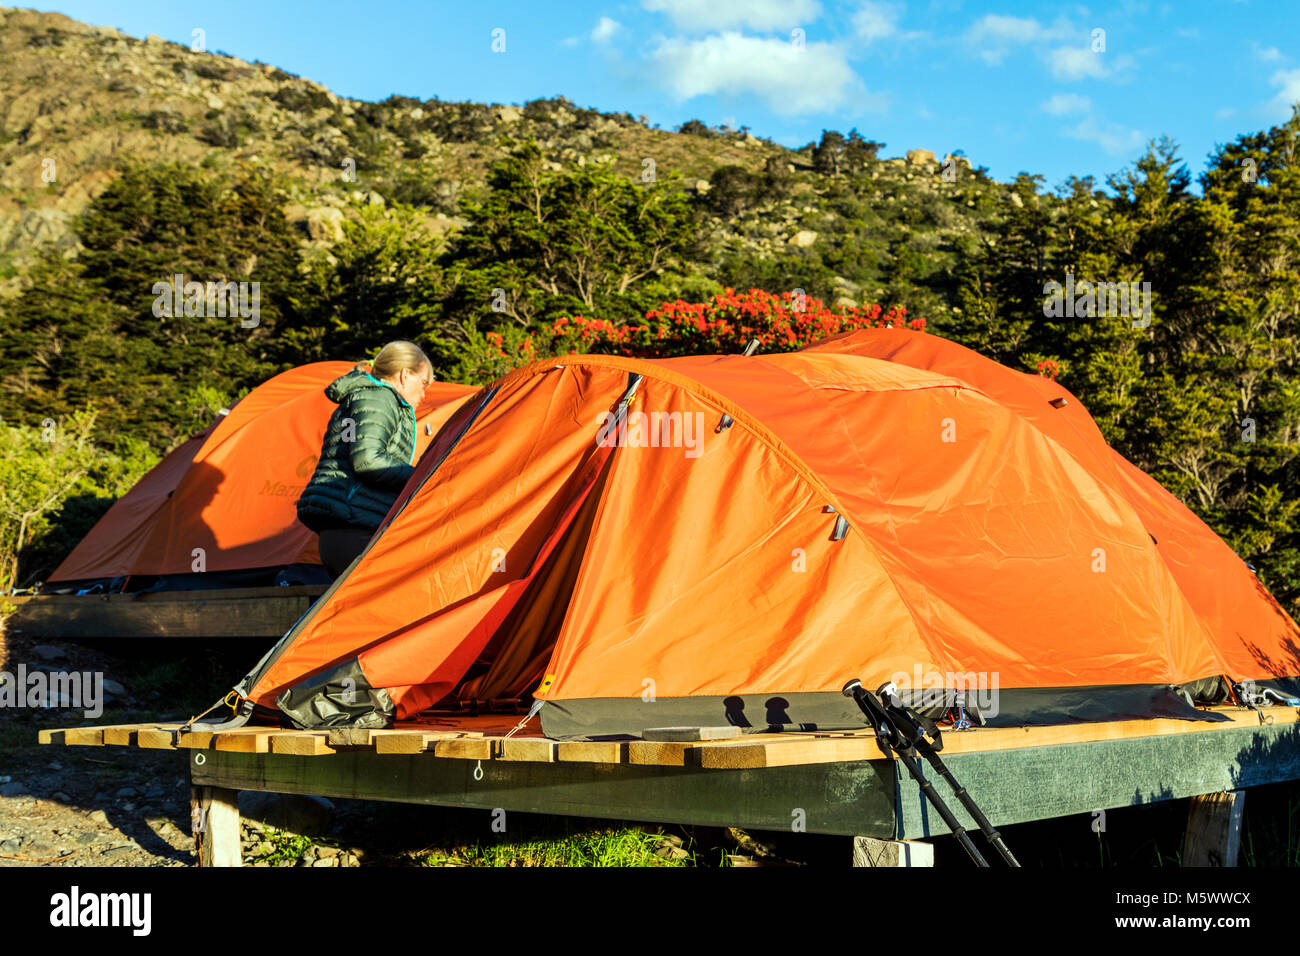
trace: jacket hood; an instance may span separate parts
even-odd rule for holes
[[[389,389],[403,406],[407,404],[400,396],[395,389],[385,383],[379,381],[364,371],[354,370],[338,378],[325,388],[324,393],[327,398],[336,404],[340,403],[349,395],[361,389],[370,388]]]

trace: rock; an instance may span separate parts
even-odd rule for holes
[[[916,149],[910,150],[906,153],[906,162],[911,165],[916,166],[927,166],[936,162],[934,152],[922,149]]]
[[[655,855],[665,859],[674,861],[687,859],[690,857],[690,853],[682,848],[663,841],[661,841],[655,849]]]
[[[117,39],[122,36],[114,26],[97,26],[93,28],[95,34],[100,36]]]
[[[108,819],[106,813],[102,809],[93,811],[89,816],[89,821],[103,825],[108,825]]]
[[[365,200],[369,205],[382,207],[386,205],[384,198],[377,192],[372,190],[371,190],[365,194]]]
[[[252,823],[258,823],[294,834],[310,836],[327,832],[332,822],[335,808],[332,802],[322,797],[264,793],[253,791],[241,791],[239,795],[240,816]]]
[[[219,110],[224,108],[224,101],[219,97],[211,93],[207,93],[205,96],[205,102],[209,109]]]
[[[305,219],[307,232],[311,240],[333,242],[341,240],[343,236],[343,224],[344,216],[340,209],[332,208],[316,208],[308,210]]]
[[[155,34],[148,34],[144,42],[145,42],[146,47],[163,47],[167,42],[161,37]]]
[[[13,797],[25,795],[27,791],[23,783],[18,781],[14,781],[6,784],[0,785],[0,797]]]
[[[33,648],[33,653],[44,660],[59,660],[66,657],[66,652],[61,648],[50,645],[38,645]]]
[[[48,769],[53,770],[62,770],[63,768],[61,763],[57,761],[53,761],[48,764]],[[8,777],[4,779],[6,780],[0,782],[7,782]]]
[[[0,853],[8,855],[13,855],[18,854],[21,844],[19,840],[15,839],[11,839],[0,842]]]
[[[128,798],[136,796],[137,792],[134,788],[128,787],[120,788],[116,793],[117,798]]]
[[[711,184],[706,180],[698,179],[689,187],[698,195],[705,195],[711,188]]]
[[[336,865],[336,860],[332,859],[318,859],[310,864],[313,867],[332,867]]]
[[[510,105],[506,105],[497,107],[494,114],[496,119],[502,122],[509,123],[514,123],[520,121],[523,116],[523,110],[518,107]]]
[[[1010,200],[1012,204],[1018,208],[1023,208],[1024,203],[1019,194],[1014,192],[1010,194]]]
[[[52,794],[53,799],[66,803],[71,802],[71,798],[65,793],[61,791],[57,791]]]
[[[337,848],[326,846],[321,846],[316,849],[316,853],[319,858],[329,859],[339,856],[340,852]]]
[[[814,244],[818,235],[817,231],[807,230],[800,230],[787,240],[787,244],[802,248],[810,246]]]

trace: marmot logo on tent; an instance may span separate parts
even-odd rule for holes
[[[300,497],[306,486],[305,484],[295,485],[286,485],[285,483],[267,479],[258,495],[281,497]]]
[[[684,413],[680,412],[656,412],[648,413],[637,411],[628,414],[625,428],[619,428],[616,413],[602,412],[598,422],[596,444],[600,447],[663,447],[684,448],[687,459],[701,456],[705,421],[705,412]]]

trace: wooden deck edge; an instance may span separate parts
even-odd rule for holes
[[[134,724],[40,730],[39,743],[72,746],[131,746],[147,749],[209,749],[239,753],[321,756],[358,749],[393,755],[429,754],[443,758],[538,763],[596,763],[717,769],[753,769],[806,764],[888,759],[869,730],[760,734],[717,740],[677,741],[560,741],[538,736],[488,736],[473,730],[402,728],[379,730],[340,729],[311,731],[249,726],[218,733],[203,731],[180,733],[181,724]],[[1025,728],[1004,728],[944,733],[944,756],[1155,737],[1260,728],[1259,714],[1245,709],[1224,708],[1228,721],[1202,722],[1165,719]],[[1275,727],[1300,723],[1300,710],[1278,706],[1264,710]]]

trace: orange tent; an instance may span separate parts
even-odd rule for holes
[[[960,702],[987,724],[1043,723],[1159,716],[1212,719],[1179,692],[1218,678],[1293,678],[1300,666],[1276,656],[1297,629],[1241,564],[1217,538],[1149,479],[1124,472],[1076,400],[1050,382],[1001,368],[930,334],[866,331],[794,354],[641,360],[602,356],[552,358],[512,373],[464,405],[438,435],[368,550],[236,689],[256,706],[277,707],[301,726],[375,726],[438,709],[491,708],[535,697],[548,736],[624,734],[673,725],[862,726],[861,714],[839,689],[854,676],[870,687],[894,679],[913,704],[941,712]],[[1253,659],[1231,643],[1237,633],[1261,653]],[[1228,596],[1187,592],[1224,586]]]
[[[314,471],[329,417],[336,406],[322,393],[325,386],[354,367],[348,362],[322,362],[291,369],[259,385],[208,428],[171,452],[111,508],[51,575],[45,591],[80,590],[98,583],[111,590],[156,587],[208,587],[240,583],[270,583],[278,570],[293,564],[319,565],[315,534],[296,521],[296,500]],[[433,383],[417,412],[417,444],[420,451],[474,389],[449,383]]]

